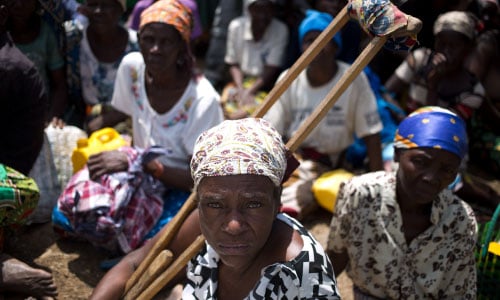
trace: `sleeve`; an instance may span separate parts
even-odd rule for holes
[[[353,91],[357,103],[353,120],[355,120],[355,124],[354,131],[357,137],[362,138],[366,136],[378,133],[382,131],[383,126],[378,109],[375,96],[364,73],[360,73],[356,80],[356,85]]]
[[[475,215],[471,207],[466,203],[460,200],[463,208],[456,216],[455,220],[462,220],[462,222],[454,222],[454,224],[463,224],[458,226],[457,230],[452,229],[450,233],[457,237],[459,232],[462,238],[456,240],[454,246],[455,250],[454,252],[456,259],[446,264],[447,268],[451,268],[446,273],[454,275],[447,278],[451,281],[449,281],[447,288],[442,295],[446,295],[446,299],[476,299],[477,289],[477,271],[475,251],[476,245],[478,228]]]
[[[194,104],[189,113],[190,115],[188,123],[182,139],[183,144],[189,156],[193,155],[193,151],[196,140],[201,133],[221,123],[224,119],[222,109],[219,102],[219,96],[213,88],[205,86],[202,90],[198,92],[198,95],[203,95]],[[203,85],[209,84],[205,79]]]
[[[352,181],[347,181],[340,185],[335,207],[330,224],[330,230],[327,245],[327,249],[335,252],[340,253],[347,249],[350,226],[354,219],[352,209],[353,202],[350,197],[356,197],[355,193],[355,189],[352,184]]]
[[[111,104],[114,108],[129,116],[133,115],[135,105],[134,102],[135,93],[139,93],[137,84],[132,81],[137,81],[139,76],[139,63],[134,61],[134,56],[141,55],[140,53],[130,53],[124,57],[117,70],[113,93]]]
[[[395,71],[395,75],[404,82],[408,84],[414,82],[416,77],[417,77],[416,70],[418,70],[417,66],[421,65],[425,55],[425,49],[417,49],[410,53],[409,53],[407,57],[400,65]],[[409,62],[410,58],[413,58],[415,66],[411,66]]]
[[[289,35],[288,28],[282,23],[274,19],[272,24],[271,22],[271,26],[276,26],[276,34],[273,34],[273,46],[270,50],[270,52],[264,64],[269,66],[273,66],[280,67],[283,65],[286,52],[286,48],[288,43]]]
[[[231,21],[228,27],[228,31],[226,45],[226,53],[224,59],[225,63],[230,64],[237,64],[239,63],[237,53],[237,39],[243,37],[238,37],[239,27],[242,23],[241,24],[240,18]]]

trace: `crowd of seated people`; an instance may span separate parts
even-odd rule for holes
[[[226,120],[248,119],[297,60],[343,9],[351,9],[363,1],[349,0],[209,0],[0,0],[2,48],[16,53],[9,62],[31,61],[44,105],[38,126],[26,128],[25,136],[36,135],[37,141],[20,146],[14,134],[5,135],[6,145],[16,145],[21,151],[15,155],[4,149],[0,163],[29,176],[37,161],[43,156],[44,128],[75,126],[89,136],[100,129],[113,127],[131,142],[129,146],[91,156],[86,165],[64,186],[53,208],[53,227],[67,232],[59,237],[79,236],[98,246],[102,239],[98,227],[105,226],[108,242],[104,248],[115,257],[130,255],[164,228],[196,187],[206,190],[191,177],[195,143],[199,135]],[[425,177],[425,170],[415,175],[407,169],[418,158],[427,157],[431,169],[442,156],[453,162],[453,172],[424,197],[430,200],[411,207],[419,210],[418,232],[402,231],[402,240],[410,246],[434,221],[434,198],[445,200],[473,220],[468,204],[490,214],[500,202],[500,193],[487,182],[500,176],[500,112],[499,70],[500,36],[500,6],[497,0],[433,0],[430,8],[418,0],[377,0],[371,2],[394,8],[399,17],[411,15],[421,20],[422,27],[409,35],[416,42],[404,50],[382,48],[296,152],[301,164],[280,193],[280,210],[301,221],[319,209],[311,186],[322,173],[342,168],[356,176],[379,171],[396,177],[395,189],[407,183],[407,176]],[[286,143],[339,80],[373,36],[358,20],[352,18],[286,90],[264,117]],[[441,152],[401,148],[397,127],[416,115],[420,118],[430,105],[433,115],[449,115],[463,123],[467,144]],[[359,193],[367,178],[343,187],[338,211],[333,207],[330,241],[327,251],[335,272],[345,271],[355,280],[355,293],[364,297],[400,297],[366,283],[360,267],[349,257],[353,248],[342,224],[358,208],[345,201],[354,201],[347,191]],[[33,286],[33,296],[55,296],[54,280],[44,272],[14,261],[25,269],[21,275],[34,274],[45,283]],[[118,214],[111,209],[103,214],[97,199],[104,199],[121,206]],[[5,289],[17,292],[30,283],[14,276],[12,286]],[[432,291],[413,287],[413,293],[426,296],[449,292],[444,289]],[[463,228],[474,231],[476,224],[468,219]],[[332,272],[332,296],[337,297],[335,276]],[[474,295],[473,287],[464,287],[463,295]],[[400,206],[404,227],[407,207]],[[370,175],[380,181],[393,178]],[[10,89],[9,97],[18,97]],[[471,233],[463,239],[476,238]],[[402,202],[397,194],[394,202]]]

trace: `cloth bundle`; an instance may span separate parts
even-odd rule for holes
[[[150,175],[145,173],[142,168],[144,163],[161,155],[167,154],[165,149],[154,147],[145,150],[129,147],[123,147],[118,150],[127,154],[130,166],[128,172],[119,172],[101,176],[99,181],[90,180],[88,168],[86,167],[76,173],[71,179],[58,200],[57,210],[53,215],[54,226],[64,225],[57,211],[63,214],[69,222],[70,229],[76,237],[81,237],[98,247],[114,252],[127,253],[141,245],[145,237],[161,217],[163,210],[163,202],[162,197],[166,190],[164,186]]]
[[[387,41],[384,47],[393,51],[409,51],[417,42],[416,34],[421,28],[421,21],[406,14],[401,11],[392,3],[388,0],[350,0],[348,6],[348,12],[351,17],[357,19],[362,28],[369,34],[373,36],[389,36]]]

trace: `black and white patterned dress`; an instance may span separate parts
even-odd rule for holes
[[[280,262],[265,267],[261,272],[262,276],[253,289],[245,299],[340,299],[337,287],[332,265],[323,248],[306,229],[299,222],[285,214],[278,214],[277,218],[294,229],[301,235],[304,245],[300,254],[292,260],[284,263]],[[219,256],[210,245],[206,244],[200,253],[188,263],[187,276],[188,280],[183,292],[182,299],[217,299],[218,269]]]

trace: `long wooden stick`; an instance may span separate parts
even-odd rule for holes
[[[293,153],[307,136],[321,120],[326,114],[328,110],[332,107],[349,85],[360,73],[384,44],[387,39],[386,37],[375,37],[367,46],[346,72],[318,106],[299,128],[293,138],[288,141],[287,146]],[[161,288],[167,284],[180,269],[181,266],[185,266],[192,257],[201,250],[205,239],[200,235],[197,240],[180,256],[174,261],[175,268],[172,266],[151,284],[139,299],[151,299]]]
[[[200,251],[204,244],[205,238],[200,234],[193,243],[173,262],[171,266],[156,279],[136,300],[147,300],[151,299],[179,272],[186,266],[187,262],[191,259]]]
[[[125,300],[135,300],[140,294],[143,290],[149,287],[153,279],[158,277],[165,271],[165,267],[171,264],[173,260],[173,253],[169,250],[162,250],[159,254],[153,261],[149,267],[144,274],[145,276],[140,277],[139,281],[129,290],[125,297]]]
[[[264,100],[253,114],[252,117],[260,118],[264,116],[265,114],[296,78],[310,63],[318,54],[332,39],[335,34],[346,24],[349,19],[347,4],[337,15],[334,19],[328,26],[314,41],[289,69],[282,79],[279,80],[268,94]]]
[[[329,25],[315,40],[291,67],[283,78],[277,83],[266,97],[264,101],[254,113],[252,117],[262,117],[277,100],[307,65],[311,62],[333,37],[347,22],[349,18],[346,5]],[[132,276],[127,282],[124,293],[127,294],[131,288],[135,285],[151,263],[155,258],[170,242],[184,220],[195,207],[194,200],[196,196],[192,193],[179,212],[169,224],[168,230],[158,241],[153,247],[147,256],[135,271]]]
[[[295,135],[288,141],[287,146],[293,153],[333,106],[350,84],[361,72],[386,42],[387,37],[375,37],[371,41],[319,105],[299,128]],[[254,114],[253,117],[262,117],[277,100],[292,82],[332,38],[335,33],[348,21],[347,9],[343,9],[337,20],[331,23],[328,27],[303,54],[267,96],[264,102]],[[166,248],[184,220],[195,207],[195,195],[193,192],[177,215],[173,219],[167,231],[153,247],[146,258],[128,281],[126,287],[126,293],[131,289],[160,252]],[[166,284],[170,281],[173,277],[203,246],[204,238],[200,235],[196,241],[177,258],[173,264],[154,281],[154,276],[150,276],[141,284],[141,288],[149,285],[141,295],[139,299],[151,299]],[[134,290],[133,295],[127,295],[127,300],[136,295],[140,292],[140,288]],[[164,267],[154,266],[158,270],[166,269],[171,262],[166,262]]]
[[[124,293],[125,296],[133,286],[137,283],[139,279],[143,274],[149,267],[159,253],[165,249],[166,249],[168,245],[183,223],[189,214],[193,211],[196,206],[195,200],[196,198],[195,192],[193,192],[186,201],[183,205],[179,211],[170,222],[166,225],[165,232],[159,239],[155,244],[146,257],[139,266],[134,272],[131,277],[127,282]]]
[[[381,37],[374,37],[340,79],[330,91],[325,98],[316,108],[304,121],[297,131],[286,144],[290,151],[295,152],[298,147],[329,111],[347,88],[366,66],[382,47],[387,40],[386,36]]]

